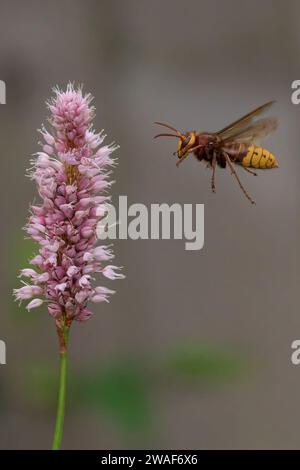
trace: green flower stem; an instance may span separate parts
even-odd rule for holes
[[[60,333],[62,338],[64,347],[61,347],[60,356],[60,372],[59,387],[58,400],[56,420],[54,436],[53,441],[52,450],[58,450],[61,448],[61,444],[63,431],[65,411],[66,395],[66,388],[67,366],[67,350],[68,344],[69,328],[65,328]]]

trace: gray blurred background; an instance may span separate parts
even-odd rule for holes
[[[53,323],[43,308],[28,313],[14,303],[10,292],[19,285],[18,269],[25,267],[34,249],[22,231],[30,202],[35,196],[35,186],[24,176],[31,154],[39,150],[37,129],[48,117],[44,103],[56,83],[63,87],[70,81],[84,84],[84,89],[94,95],[97,112],[95,129],[105,128],[109,141],[115,140],[121,145],[112,194],[116,203],[119,194],[128,195],[128,203],[205,203],[205,245],[202,251],[185,251],[183,241],[115,241],[116,264],[123,265],[127,279],[110,284],[118,290],[109,305],[94,305],[95,316],[86,324],[72,327],[70,347],[69,392],[63,447],[71,449],[140,448],[205,449],[300,448],[299,422],[300,370],[290,363],[291,342],[300,337],[299,286],[299,199],[300,151],[299,128],[300,108],[291,104],[291,82],[300,78],[300,3],[296,1],[133,0],[1,1],[0,79],[7,83],[7,105],[0,105],[1,165],[1,294],[0,337],[7,343],[7,366],[0,366],[0,449],[30,449],[50,448],[54,423],[57,387],[58,347]],[[154,142],[155,120],[171,122],[180,129],[217,130],[269,99],[278,100],[273,112],[280,118],[280,129],[266,141],[266,147],[279,158],[280,170],[262,172],[257,179],[240,170],[242,181],[258,204],[254,207],[246,200],[229,172],[217,171],[217,194],[210,193],[210,172],[193,158],[178,170],[171,155],[176,144],[170,138]]]

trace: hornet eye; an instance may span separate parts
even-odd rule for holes
[[[183,148],[187,146],[189,143],[191,139],[191,138],[189,135],[183,142],[182,144]]]

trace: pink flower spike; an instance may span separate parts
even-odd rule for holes
[[[101,273],[109,279],[120,279],[124,277],[115,266],[104,266],[105,262],[113,258],[113,252],[109,246],[97,246],[96,227],[106,211],[105,204],[111,200],[107,192],[111,184],[109,167],[114,163],[110,156],[117,146],[111,145],[103,145],[105,134],[93,131],[92,122],[96,110],[91,106],[92,96],[69,84],[65,91],[55,88],[53,97],[49,102],[51,132],[43,126],[40,131],[42,135],[42,150],[31,159],[32,166],[28,174],[36,184],[41,203],[32,205],[26,229],[28,235],[39,244],[39,250],[30,262],[37,270],[26,268],[21,271],[21,276],[28,278],[32,285],[26,285],[14,290],[16,300],[25,300],[39,296],[28,304],[27,309],[31,310],[46,301],[49,313],[54,319],[59,332],[64,325],[69,327],[73,320],[86,321],[92,314],[87,307],[88,301],[99,302],[105,301],[115,292],[104,287],[93,288],[94,274]]]

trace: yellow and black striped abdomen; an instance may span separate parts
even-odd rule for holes
[[[244,167],[250,167],[258,169],[267,169],[276,168],[279,166],[275,156],[267,150],[261,147],[252,145],[248,147],[246,155],[242,158],[241,163]]]

